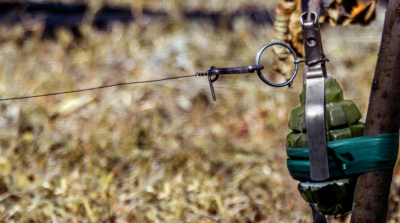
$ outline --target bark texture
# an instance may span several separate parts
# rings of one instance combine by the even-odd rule
[[[378,59],[371,90],[370,101],[365,125],[364,136],[398,132],[400,124],[400,0],[389,0],[386,12],[384,27]],[[363,174],[358,178],[353,204],[353,213],[351,221],[355,223],[372,222],[376,223],[385,222],[388,208],[388,200],[392,176],[392,171],[376,171]]]

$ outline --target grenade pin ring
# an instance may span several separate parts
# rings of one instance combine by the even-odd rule
[[[260,70],[256,70],[257,73],[259,77],[262,81],[268,85],[275,87],[283,87],[288,85],[292,83],[298,72],[298,64],[299,62],[295,52],[290,46],[284,43],[280,42],[271,42],[271,43],[264,45],[258,52],[255,59],[255,64],[256,66],[259,65],[262,53],[269,47],[275,45],[280,45],[286,48],[290,51],[294,58],[295,68],[293,73],[290,79],[285,82],[280,84],[276,84],[272,83],[266,79],[263,75]]]

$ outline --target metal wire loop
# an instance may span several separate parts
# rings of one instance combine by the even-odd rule
[[[330,62],[330,60],[328,58],[324,57],[316,60],[311,61],[303,60],[297,60],[293,62],[296,64],[303,63],[303,62],[308,66],[312,66],[318,63],[323,62]]]
[[[255,59],[255,65],[259,65],[262,53],[264,52],[264,50],[271,46],[275,45],[279,45],[283,46],[289,50],[293,56],[294,57],[294,61],[298,61],[298,59],[294,50],[288,45],[284,43],[280,42],[273,42],[268,44],[267,44],[262,47],[261,48],[258,52]],[[295,68],[293,73],[290,79],[289,78],[286,82],[279,84],[275,84],[268,81],[262,74],[260,70],[256,70],[257,73],[259,77],[262,81],[268,85],[275,87],[281,87],[289,85],[292,83],[298,72],[298,63],[295,63]]]

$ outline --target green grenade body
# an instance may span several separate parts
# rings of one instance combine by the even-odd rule
[[[361,114],[354,102],[348,100],[344,100],[343,96],[343,92],[339,84],[333,79],[329,77],[325,82],[326,119],[326,127],[327,141],[332,141],[363,136],[364,124],[360,122]],[[298,186],[300,193],[305,200],[310,203],[315,203],[319,212],[326,215],[343,215],[351,212],[353,196],[357,177],[342,179],[332,179],[322,182],[301,182]],[[292,111],[289,121],[289,127],[292,131],[287,137],[286,141],[287,147],[294,148],[298,148],[307,147],[307,141],[305,117],[305,89],[304,86],[300,96],[301,106]]]

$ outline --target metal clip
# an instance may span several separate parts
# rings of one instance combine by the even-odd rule
[[[208,76],[209,83],[212,96],[214,101],[216,101],[216,97],[214,89],[213,84],[219,77],[219,75],[230,74],[240,74],[253,73],[260,70],[264,69],[264,66],[260,65],[250,65],[252,66],[248,66],[229,68],[217,68],[213,66],[208,69],[207,72],[203,73],[197,73],[196,76]],[[216,76],[213,80],[212,77],[214,75]]]
[[[309,153],[310,168],[311,178],[315,181],[322,181],[329,178],[329,172],[328,157],[326,133],[325,122],[325,79],[327,75],[325,64],[326,59],[323,50],[318,20],[318,16],[316,12],[309,11],[302,14],[300,18],[303,30],[303,38],[305,53],[308,69],[306,76],[306,100],[305,104],[306,108],[306,119],[307,137]]]

